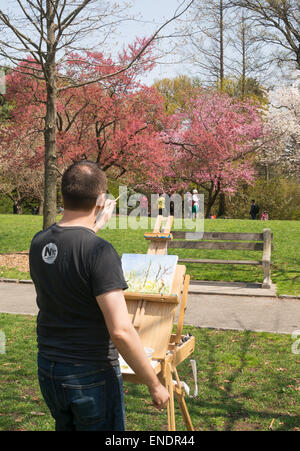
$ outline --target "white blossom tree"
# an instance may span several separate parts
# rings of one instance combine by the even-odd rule
[[[298,177],[300,176],[300,88],[297,81],[290,86],[280,86],[269,93],[270,106],[266,118],[266,128],[273,137],[263,149],[259,157],[260,162],[268,166],[280,166],[286,174]],[[300,73],[298,79],[300,82]]]

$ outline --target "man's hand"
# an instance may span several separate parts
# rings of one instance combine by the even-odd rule
[[[153,406],[157,409],[160,410],[166,407],[170,397],[168,390],[161,384],[159,383],[157,386],[153,387],[148,387],[149,392],[153,402]]]
[[[111,199],[107,199],[102,210],[99,214],[99,218],[97,221],[97,218],[93,229],[96,234],[110,219],[113,213],[114,209],[116,205],[116,201]]]

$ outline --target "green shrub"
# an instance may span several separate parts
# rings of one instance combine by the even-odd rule
[[[267,211],[270,219],[293,220],[300,220],[300,184],[294,180],[280,179],[273,178],[269,180],[258,179],[254,186],[242,186],[232,198],[227,197],[227,208],[226,215],[233,218],[250,219],[249,210],[250,212],[251,199],[255,199],[259,207],[258,220],[263,210]]]
[[[1,195],[0,198],[0,214],[8,214],[13,212],[13,202],[11,199],[4,195]]]

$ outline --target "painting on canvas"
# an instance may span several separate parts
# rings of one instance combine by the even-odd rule
[[[126,282],[127,282],[129,291],[143,293],[157,293],[166,295],[171,294],[171,290],[173,282],[178,256],[174,255],[162,255],[140,254],[123,254],[122,259],[122,266]]]

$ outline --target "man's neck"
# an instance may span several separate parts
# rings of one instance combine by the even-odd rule
[[[59,226],[64,227],[72,227],[79,226],[88,228],[92,230],[94,226],[95,222],[95,214],[94,210],[88,212],[84,211],[80,211],[64,210],[63,216],[62,218],[58,223]]]

